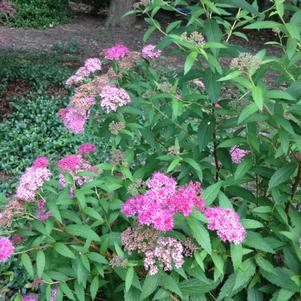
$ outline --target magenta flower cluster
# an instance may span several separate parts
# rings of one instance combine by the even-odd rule
[[[100,172],[96,167],[91,165],[85,158],[83,157],[91,152],[95,152],[96,148],[94,144],[82,144],[79,148],[79,152],[75,155],[71,155],[64,157],[59,160],[57,165],[61,172],[67,172],[72,174],[75,182],[78,186],[82,186],[85,183],[92,180],[92,176],[78,176],[77,173],[86,171],[94,173],[98,173]],[[64,175],[61,173],[59,176],[59,180],[61,187],[65,188],[66,186]],[[74,187],[73,185],[70,189],[70,195],[73,195]]]
[[[87,155],[87,154],[96,152],[96,146],[93,144],[82,144],[81,146],[80,144],[79,150],[79,154],[82,155]]]
[[[119,60],[126,56],[128,53],[129,55],[129,49],[125,46],[121,44],[119,44],[104,50],[104,54],[106,59],[111,60]]]
[[[80,82],[86,77],[87,77],[93,73],[102,69],[102,65],[100,60],[97,58],[90,58],[85,61],[85,65],[84,66],[79,68],[76,72],[75,75],[73,75],[67,79],[66,83],[67,87]]]
[[[17,190],[16,196],[18,200],[21,200],[30,202],[35,200],[35,197],[38,191],[43,185],[47,181],[49,180],[52,174],[50,170],[47,167],[48,163],[48,159],[44,157],[40,157],[34,162],[33,166],[26,169],[25,173],[21,176]]]
[[[150,275],[154,275],[158,273],[158,267],[162,268],[165,271],[170,271],[174,268],[181,268],[184,263],[183,248],[182,244],[175,239],[170,237],[162,237],[158,239],[157,244],[154,250],[150,250],[145,253],[144,266],[146,270],[149,270]]]
[[[243,158],[248,154],[248,151],[241,149],[237,146],[236,145],[232,147],[230,151],[231,158],[232,162],[236,164],[240,163]]]
[[[189,216],[194,208],[201,211],[204,211],[204,201],[202,197],[203,191],[199,183],[192,183],[192,182],[177,189],[176,185],[177,185],[176,181],[172,178],[158,172],[156,172],[146,184],[148,189],[144,195],[137,195],[128,200],[123,206],[122,210],[125,215],[129,217],[136,215],[138,216],[138,223],[151,226],[155,229],[162,231],[168,231],[173,229],[174,223],[173,215],[177,213],[181,213],[185,216]]]
[[[4,263],[5,262],[12,256],[14,251],[14,247],[12,243],[8,238],[4,237],[0,237],[0,263]]]
[[[38,301],[38,298],[36,296],[30,295],[26,295],[28,296],[24,296],[22,299],[22,301]]]
[[[208,221],[209,222],[208,229],[211,230],[217,231],[217,235],[221,238],[221,240],[225,242],[227,241],[232,242],[235,244],[239,244],[243,241],[246,236],[246,231],[240,222],[240,218],[238,214],[229,208],[225,209],[218,207],[215,207],[206,209],[204,214]]]
[[[44,222],[51,216],[52,216],[52,212],[51,211],[47,211],[46,208],[46,202],[43,200],[39,200],[37,203],[39,209],[36,213],[37,218],[41,221]]]
[[[130,103],[131,99],[127,92],[122,88],[118,88],[114,85],[107,85],[101,90],[100,95],[102,99],[101,102],[101,106],[107,113],[111,112],[115,112],[118,108],[126,105]]]
[[[161,50],[155,50],[156,46],[151,44],[147,45],[142,49],[142,57],[146,59],[150,59],[159,58],[162,52]]]

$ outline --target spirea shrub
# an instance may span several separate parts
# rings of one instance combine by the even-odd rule
[[[122,44],[103,51],[100,57],[89,61],[98,66],[90,72],[84,72],[87,63],[74,74],[81,79],[70,78],[66,84],[75,88],[68,107],[59,109],[58,115],[68,131],[80,136],[89,132],[91,139],[103,139],[105,149],[111,153],[101,163],[95,159],[96,147],[90,144],[81,145],[76,152],[63,157],[56,162],[42,158],[37,158],[20,179],[18,191],[27,191],[23,197],[12,198],[10,202],[16,202],[16,214],[9,203],[1,214],[2,233],[0,255],[6,263],[17,258],[37,286],[22,297],[43,300],[176,300],[295,301],[300,300],[301,251],[300,246],[301,224],[299,183],[301,179],[300,110],[301,85],[300,58],[300,11],[296,11],[289,23],[283,23],[284,3],[277,0],[270,10],[281,21],[269,21],[253,6],[244,1],[208,1],[194,4],[183,1],[172,4],[161,0],[139,3],[135,12],[144,13],[150,27],[145,34],[145,41],[156,28],[165,36],[157,46],[146,45],[141,52],[133,52]],[[271,28],[277,29],[279,41],[272,43],[283,50],[280,57],[269,57],[265,51],[254,53],[238,52],[238,47],[231,44],[231,36],[246,37],[238,28]],[[172,43],[178,48],[177,53],[186,59],[182,70],[169,69],[163,61],[164,48]],[[182,17],[164,28],[154,17],[160,9],[178,12]],[[23,243],[14,245],[12,233],[21,237]],[[266,83],[271,71],[275,80],[272,86]],[[36,173],[41,168],[46,172],[37,182]],[[226,92],[233,87],[235,93]]]

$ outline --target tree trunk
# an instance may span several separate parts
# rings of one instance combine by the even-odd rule
[[[108,18],[107,17],[106,26],[109,27],[115,27],[117,26],[128,27],[132,26],[135,22],[135,15],[125,16],[127,17],[122,17],[126,12],[132,9],[133,9],[133,5],[135,2],[135,0],[111,0],[111,1]]]

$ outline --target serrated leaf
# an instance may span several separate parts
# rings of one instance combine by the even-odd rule
[[[211,185],[204,190],[204,198],[206,205],[211,205],[212,203],[217,197],[219,193],[222,186],[222,181],[215,183]]]
[[[142,293],[140,297],[140,299],[141,301],[146,299],[148,297],[155,291],[159,284],[159,275],[157,272],[157,274],[152,276],[148,274],[145,279],[143,283],[142,289]]]
[[[252,168],[253,164],[252,159],[251,157],[247,157],[238,165],[234,175],[234,179],[237,180],[241,178]]]
[[[213,253],[212,252],[211,242],[210,237],[208,232],[201,223],[201,222],[191,217],[190,216],[187,220],[188,224],[192,231],[194,237],[200,246],[202,246],[205,251],[209,254]]]
[[[74,254],[70,249],[70,248],[65,245],[66,244],[60,243],[56,243],[54,246],[54,250],[61,255],[65,257],[74,259],[76,258]]]
[[[184,75],[185,75],[189,72],[192,67],[194,62],[196,59],[198,55],[198,52],[196,51],[194,51],[190,53],[186,58],[186,60],[184,66]]]
[[[68,225],[65,227],[65,231],[70,234],[75,236],[79,236],[84,238],[89,239],[92,241],[100,241],[100,237],[97,234],[97,233],[92,230],[88,225],[76,224],[70,224],[72,225]]]
[[[134,277],[134,269],[133,267],[129,267],[126,274],[125,283],[125,292],[128,292],[132,284]]]
[[[45,255],[43,251],[38,251],[36,259],[37,270],[37,274],[39,278],[43,278],[42,277],[44,271],[45,265]]]
[[[297,167],[296,164],[293,163],[285,166],[284,166],[276,171],[272,176],[269,182],[269,189],[271,189],[289,180],[292,175],[295,171]]]
[[[32,279],[33,277],[34,279],[34,271],[32,263],[30,258],[28,254],[27,253],[23,253],[21,256],[21,261],[26,270]]]

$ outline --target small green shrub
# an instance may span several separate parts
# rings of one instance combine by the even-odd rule
[[[19,175],[27,166],[31,164],[34,158],[38,156],[41,152],[47,156],[56,158],[75,149],[73,148],[80,142],[80,138],[74,136],[66,131],[56,115],[58,110],[64,105],[68,104],[68,98],[60,98],[50,97],[44,94],[33,93],[21,99],[14,100],[13,104],[15,111],[6,119],[0,125],[0,154],[1,160],[0,165],[0,169],[10,174]]]
[[[30,0],[26,1],[20,0],[13,0],[16,7],[16,13],[14,17],[10,19],[9,24],[18,27],[47,27],[62,23],[68,22],[71,18],[72,14],[67,0]]]

